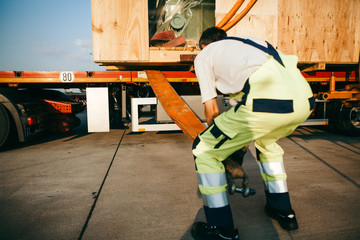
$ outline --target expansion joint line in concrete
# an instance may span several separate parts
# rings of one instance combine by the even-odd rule
[[[122,142],[126,132],[126,130],[128,126],[126,126],[126,127],[124,130],[120,140],[115,151],[113,156],[106,173],[101,184],[97,194],[96,195],[93,203],[86,220],[84,224],[80,234],[78,238],[78,240],[81,240],[87,228],[89,222],[91,218],[93,212],[96,206],[97,200],[99,199],[101,192],[111,168],[118,151],[119,148]]]
[[[331,169],[347,180],[358,188],[360,189],[360,184],[359,184],[355,181],[349,177],[345,174],[340,171],[324,160],[299,143],[295,141],[292,137],[288,137],[288,139],[303,149],[317,159]]]

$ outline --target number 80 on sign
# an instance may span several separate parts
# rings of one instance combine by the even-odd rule
[[[60,76],[59,77],[61,81],[62,82],[66,83],[73,82],[75,80],[75,76],[73,72],[60,72]]]

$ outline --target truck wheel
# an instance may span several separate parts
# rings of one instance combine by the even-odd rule
[[[329,114],[328,116],[329,120],[329,124],[330,130],[331,130],[340,134],[344,134],[352,136],[360,136],[360,107],[346,107],[340,102],[333,102],[328,105],[328,109],[327,110]]]
[[[354,136],[360,136],[360,107],[347,107],[343,106],[340,112],[341,116],[340,115],[342,128],[346,134]]]
[[[1,103],[0,106],[0,148],[6,143],[9,137],[10,129],[11,125],[10,124],[10,119],[7,112],[5,108]]]

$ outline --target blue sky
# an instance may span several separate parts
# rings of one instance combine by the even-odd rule
[[[66,70],[70,71],[105,70],[105,68],[93,63],[91,54],[92,50],[91,9],[91,0],[0,0],[0,71],[10,70],[23,71],[55,71]]]

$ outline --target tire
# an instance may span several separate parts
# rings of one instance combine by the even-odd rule
[[[343,104],[336,102],[338,103],[334,103],[330,109],[329,123],[334,131],[339,133],[348,135],[353,136],[360,136],[360,107],[347,107]]]
[[[341,122],[342,128],[345,134],[353,136],[360,136],[360,107],[345,107],[343,106],[340,112],[341,116]]]
[[[0,105],[0,148],[4,146],[8,141],[9,138],[11,125],[9,116],[6,109],[5,108],[1,103]]]

